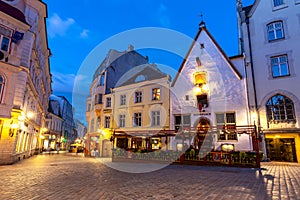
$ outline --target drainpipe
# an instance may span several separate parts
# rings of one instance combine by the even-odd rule
[[[250,30],[249,25],[250,27],[249,21],[249,17],[246,17],[246,20],[245,20],[247,28],[247,32],[249,47],[250,65],[251,69],[251,73],[253,88],[254,92],[255,110],[257,114],[257,122],[258,132],[256,129],[256,140],[260,138],[259,137],[261,131],[260,116],[258,106],[256,86],[253,64],[252,46]],[[267,159],[266,149],[265,140],[263,136],[262,145],[262,149],[265,156],[265,159]],[[255,126],[256,128],[256,125]]]

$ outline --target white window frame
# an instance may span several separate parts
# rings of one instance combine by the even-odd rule
[[[151,126],[160,126],[161,123],[160,122],[161,117],[160,116],[160,111],[152,111],[151,114]]]
[[[126,95],[124,94],[122,95],[120,95],[120,105],[126,105]]]
[[[288,56],[287,54],[283,54],[281,55],[273,56],[269,59],[271,59],[271,65],[272,77],[274,78],[290,76],[290,72],[288,60]],[[279,75],[277,76],[274,75],[274,68],[277,66],[279,73]],[[285,74],[282,73],[282,67],[283,69],[285,65],[286,67],[286,69],[287,73]],[[283,58],[285,58],[285,62],[283,62],[281,58],[285,57]],[[273,60],[277,60],[277,63],[274,63]]]
[[[267,25],[267,37],[269,42],[275,41],[277,40],[284,39],[285,37],[284,26],[283,21],[274,21],[268,24]],[[282,35],[282,37],[279,37],[277,33],[278,30],[280,30]],[[274,35],[274,39],[270,39],[270,35],[271,31]],[[278,25],[276,28],[276,24],[277,25],[280,24],[280,28]]]
[[[104,128],[110,128],[110,116],[105,116],[104,124]]]
[[[119,117],[119,126],[120,128],[125,127],[126,123],[125,125],[126,121],[126,117],[125,114],[120,114]]]
[[[136,112],[135,114],[134,112],[133,121],[133,126],[136,127],[141,127],[142,125],[142,113],[140,112]]]
[[[141,103],[142,101],[143,94],[142,91],[135,91],[135,101],[133,102],[137,103]]]
[[[162,92],[160,87],[154,87],[156,88],[152,88],[152,92],[151,99],[153,101],[160,101],[161,99],[161,92]],[[160,91],[158,92],[157,92],[158,89]],[[156,90],[156,92],[154,92],[155,90]],[[159,96],[159,98],[156,97]]]

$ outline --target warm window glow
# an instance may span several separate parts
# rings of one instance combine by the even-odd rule
[[[206,82],[206,73],[202,72],[198,72],[194,74],[194,85],[200,85],[198,86],[205,84]]]

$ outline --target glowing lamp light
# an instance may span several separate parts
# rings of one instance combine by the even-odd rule
[[[13,129],[18,129],[19,127],[19,125],[17,124],[12,124],[11,127]]]
[[[28,112],[27,115],[28,118],[31,119],[34,117],[34,113],[32,112]]]
[[[193,93],[196,95],[201,94],[202,90],[200,87],[196,86],[193,88]]]

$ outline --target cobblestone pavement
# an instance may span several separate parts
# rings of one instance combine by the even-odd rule
[[[300,165],[289,163],[262,163],[262,170],[254,169],[223,167],[189,166],[183,165],[171,165],[159,170],[147,173],[128,173],[115,170],[104,165],[98,159],[66,155],[39,155],[8,166],[0,166],[0,200],[22,199],[27,200],[32,199],[47,200],[72,199],[76,200],[97,199],[143,199],[158,200],[175,199],[223,200],[280,199],[300,199]]]

